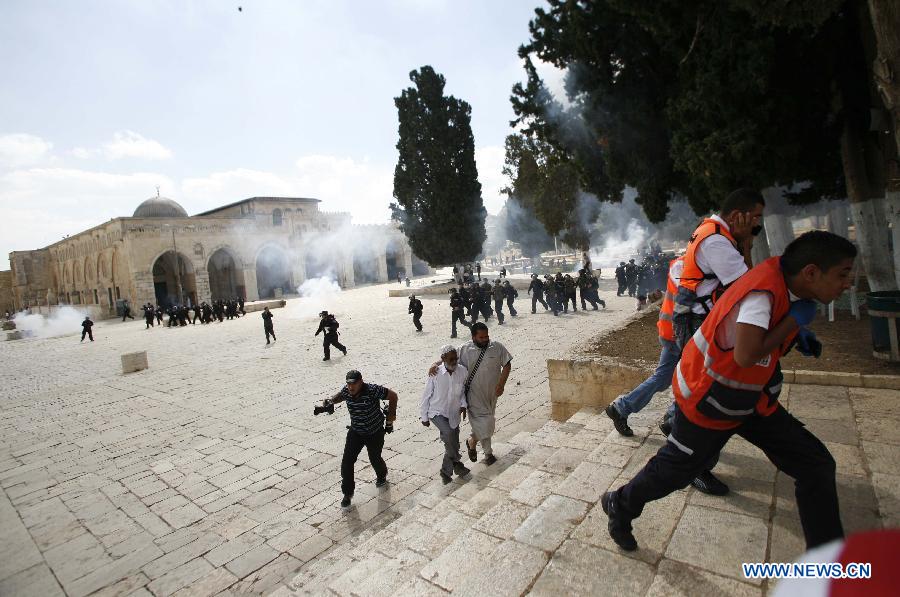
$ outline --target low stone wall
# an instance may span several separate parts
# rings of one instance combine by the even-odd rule
[[[551,404],[551,417],[558,421],[564,421],[584,407],[588,406],[604,408],[622,393],[629,391],[644,380],[653,369],[629,365],[625,365],[609,358],[588,359],[548,360],[547,364]]]
[[[604,408],[620,395],[629,391],[644,381],[653,370],[653,366],[644,367],[624,364],[610,357],[589,359],[547,360],[547,364],[551,404],[551,417],[558,421],[565,421],[584,406]],[[785,383],[846,386],[885,389],[900,389],[900,376],[801,370],[783,370]]]
[[[246,313],[261,311],[266,307],[270,309],[281,308],[286,305],[286,301],[282,299],[277,299],[273,300],[268,300],[245,303],[244,309]]]

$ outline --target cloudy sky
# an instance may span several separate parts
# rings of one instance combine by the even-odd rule
[[[397,117],[393,99],[408,84],[409,71],[429,63],[447,78],[447,91],[471,103],[477,160],[486,208],[493,214],[501,208],[503,142],[512,114],[508,98],[512,84],[524,77],[516,47],[528,39],[528,22],[540,0],[324,0],[129,0],[45,2],[6,0],[0,26],[0,209],[0,268],[5,269],[8,251],[36,248],[114,217],[131,215],[136,205],[157,192],[177,200],[191,214],[254,195],[308,196],[323,199],[322,210],[351,212],[356,223],[387,222],[396,154]]]

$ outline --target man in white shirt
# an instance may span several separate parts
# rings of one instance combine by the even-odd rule
[[[459,427],[461,419],[466,419],[467,407],[465,395],[465,386],[468,370],[458,363],[457,349],[451,345],[446,345],[441,348],[441,361],[435,376],[428,376],[420,407],[420,417],[423,425],[427,427],[433,422],[438,429],[445,448],[440,475],[444,484],[450,483],[454,472],[461,477],[469,474],[470,470],[462,464],[459,449]]]

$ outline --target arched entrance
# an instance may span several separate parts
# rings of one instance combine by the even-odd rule
[[[306,252],[305,261],[305,265],[306,279],[311,279],[326,276],[333,276],[334,269],[326,257],[317,251]]]
[[[427,263],[423,261],[414,255],[412,257],[412,263],[413,275],[416,276],[428,275],[429,271],[429,267]]]
[[[363,284],[376,283],[378,280],[378,257],[372,253],[371,247],[366,246],[362,247],[357,247],[354,251],[353,257],[354,281],[357,285]]]
[[[284,250],[275,246],[268,246],[260,252],[256,262],[257,286],[260,299],[276,297],[276,290],[286,293],[292,292],[291,277],[287,256]]]
[[[152,270],[156,303],[163,306],[169,306],[177,304],[196,304],[196,278],[193,266],[188,258],[180,253],[176,254],[172,251],[167,251],[158,257],[154,263]]]
[[[232,254],[227,249],[218,249],[210,256],[207,267],[209,278],[210,291],[212,300],[228,300],[236,298],[246,298],[246,292],[242,270],[238,270]]]
[[[412,272],[405,272],[403,257],[403,255],[399,247],[395,241],[391,241],[386,248],[386,263],[388,280],[393,280],[397,278],[398,273],[404,276],[408,276],[412,275]]]

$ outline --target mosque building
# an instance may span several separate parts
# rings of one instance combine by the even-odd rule
[[[429,266],[413,255],[405,237],[395,225],[352,226],[350,213],[320,212],[318,199],[287,197],[252,197],[191,216],[174,200],[156,196],[141,203],[130,217],[119,217],[39,249],[10,252],[11,271],[8,282],[15,308],[69,304],[93,306],[90,310],[100,316],[113,316],[127,299],[135,310],[142,304],[194,304],[205,301],[242,297],[248,301],[280,297],[294,293],[306,279],[328,276],[345,288],[365,283],[384,282],[401,276],[429,274]]]

